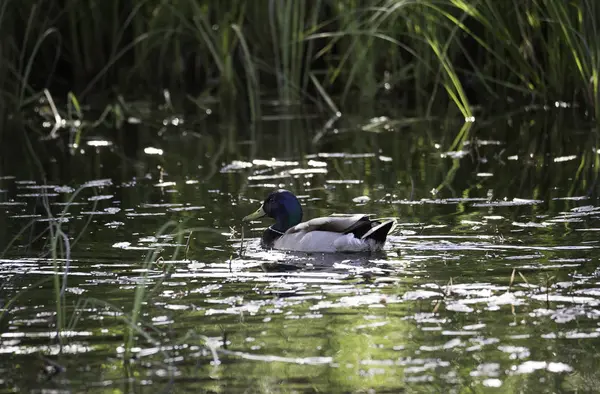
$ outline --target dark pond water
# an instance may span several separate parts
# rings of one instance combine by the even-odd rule
[[[404,390],[423,392],[558,392],[593,391],[598,385],[597,348],[600,344],[600,283],[598,265],[600,209],[589,174],[597,155],[585,129],[569,129],[568,122],[502,119],[477,129],[470,142],[452,153],[447,151],[458,128],[449,123],[419,123],[390,130],[371,126],[386,119],[356,121],[357,127],[340,127],[320,135],[318,120],[268,121],[250,132],[219,126],[168,126],[159,130],[141,125],[128,125],[122,139],[109,130],[89,130],[75,156],[52,150],[52,141],[44,143],[55,160],[41,158],[39,164],[23,162],[18,152],[5,155],[0,173],[0,242],[7,248],[0,261],[0,303],[4,305],[0,322],[0,392],[130,392],[289,393],[293,392],[394,393]],[[260,226],[246,227],[242,246],[240,218],[254,210],[270,190],[281,187],[295,191],[305,206],[305,217],[358,212],[397,218],[398,224],[381,255],[302,255],[260,250]],[[135,337],[128,341],[136,291],[143,300]],[[57,319],[57,290],[64,286],[64,308]],[[445,188],[437,189],[456,164],[461,164]],[[572,139],[559,140],[554,131],[565,128]],[[47,171],[48,183],[39,182],[40,167]],[[124,363],[128,343],[132,345],[131,363]],[[54,257],[48,252],[53,233],[56,240]]]

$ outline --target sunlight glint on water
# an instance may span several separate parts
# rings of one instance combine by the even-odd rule
[[[120,388],[127,382],[193,388],[220,387],[221,391],[285,389],[356,392],[370,387],[378,392],[434,387],[457,392],[466,386],[507,389],[545,384],[559,389],[586,388],[597,376],[592,352],[600,338],[600,290],[597,265],[600,208],[595,199],[557,194],[544,197],[502,186],[512,175],[508,165],[492,161],[474,168],[467,179],[481,186],[459,195],[443,191],[432,197],[431,191],[441,179],[435,169],[454,159],[469,161],[468,154],[440,153],[432,142],[423,165],[432,180],[405,178],[403,152],[391,148],[394,136],[379,133],[369,149],[353,142],[349,133],[330,152],[282,154],[268,146],[255,157],[231,157],[212,164],[189,153],[187,174],[180,166],[186,141],[156,140],[147,154],[145,171],[124,179],[118,174],[68,183],[58,178],[52,187],[17,176],[0,178],[0,208],[8,231],[2,238],[4,244],[25,225],[32,225],[0,261],[0,304],[10,305],[0,324],[0,368],[3,384],[23,390],[66,386],[78,391],[100,387]],[[381,217],[398,217],[398,225],[381,255],[310,255],[261,250],[258,238],[268,222],[246,228],[242,239],[239,219],[254,209],[271,189],[279,187],[293,189],[304,204],[306,218],[342,212],[366,212]],[[135,378],[123,366],[134,293],[140,284],[146,289],[133,348]],[[62,250],[58,261],[43,253],[49,225],[60,224],[72,243],[68,268]],[[64,327],[57,341],[53,276],[69,272],[65,292]],[[504,147],[494,139],[479,142],[480,153],[494,159]],[[58,375],[40,381],[39,365],[64,367]],[[185,235],[156,233],[170,219],[179,224]],[[552,166],[577,166],[569,154],[555,157]],[[144,265],[144,259],[156,250],[159,258]],[[117,142],[101,140],[103,147],[114,147]],[[98,150],[98,160],[109,153]]]

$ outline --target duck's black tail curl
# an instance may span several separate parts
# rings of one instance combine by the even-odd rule
[[[395,224],[395,220],[388,220],[372,228],[361,237],[361,239],[370,239],[375,241],[376,243],[381,244],[385,243],[388,234]]]

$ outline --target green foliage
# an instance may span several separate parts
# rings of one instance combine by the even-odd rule
[[[428,114],[454,107],[465,119],[473,116],[473,104],[487,103],[491,98],[504,105],[508,102],[576,102],[597,118],[600,114],[598,71],[600,64],[600,45],[597,38],[600,7],[593,0],[467,1],[378,0],[367,3],[353,0],[301,2],[290,0],[269,0],[220,2],[212,0],[141,0],[129,2],[109,2],[98,0],[65,0],[61,6],[39,0],[20,1],[8,0],[0,4],[0,32],[4,38],[1,44],[0,86],[5,100],[0,100],[0,114],[17,110],[44,88],[62,95],[70,91],[81,101],[93,93],[114,89],[120,92],[153,93],[162,89],[191,93],[195,103],[200,98],[216,100],[226,112],[247,106],[248,118],[260,119],[260,102],[269,97],[285,105],[315,103],[328,111],[339,107],[342,111],[359,103],[373,103],[382,96],[401,100],[401,105],[422,110]],[[459,142],[468,137],[468,130],[459,136]]]

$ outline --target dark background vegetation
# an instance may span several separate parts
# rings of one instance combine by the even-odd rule
[[[0,7],[1,58],[0,81],[4,114],[20,109],[45,88],[60,98],[72,91],[80,102],[89,102],[92,96],[99,96],[106,100],[118,93],[138,98],[168,89],[179,94],[188,94],[195,100],[213,98],[226,108],[246,108],[248,116],[258,116],[258,103],[267,97],[286,103],[317,103],[329,107],[328,100],[342,108],[360,102],[370,102],[382,96],[396,100],[398,104],[430,112],[449,102],[468,117],[476,104],[504,106],[515,101],[521,104],[561,101],[578,104],[594,116],[598,107],[598,70],[600,50],[597,38],[600,7],[594,0],[485,0],[463,1],[379,0],[375,1],[339,0],[296,1],[292,0],[222,1],[184,0],[115,0],[5,0]]]
[[[181,0],[4,0],[0,5],[0,122],[0,138],[4,146],[19,144],[24,124],[43,138],[69,135],[71,147],[79,141],[81,132],[109,122],[111,132],[119,135],[128,116],[143,117],[152,114],[158,103],[172,113],[185,114],[188,122],[211,114],[212,119],[235,120],[251,125],[280,114],[308,113],[328,119],[350,114],[362,113],[363,120],[384,114],[394,118],[392,126],[420,120],[445,119],[424,128],[445,130],[443,147],[453,151],[475,136],[477,128],[491,129],[485,121],[519,112],[527,115],[507,121],[501,141],[518,141],[532,152],[559,152],[576,137],[585,146],[596,147],[595,123],[600,113],[598,85],[600,4],[593,0],[444,0],[434,1],[412,0],[320,0],[308,1],[286,0],[225,1]],[[568,110],[570,119],[527,121],[536,111],[547,112]],[[255,139],[254,127],[229,127],[222,131],[229,137],[243,135]],[[598,158],[594,151],[586,148],[581,169],[591,171]],[[125,143],[137,138],[138,133],[129,133]],[[40,114],[46,121],[46,128],[41,128]],[[447,128],[448,118],[456,124]],[[72,133],[58,133],[66,128]]]

